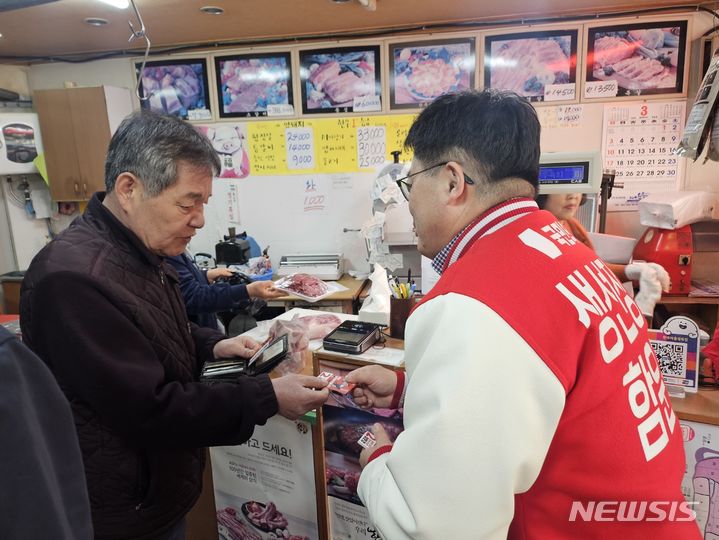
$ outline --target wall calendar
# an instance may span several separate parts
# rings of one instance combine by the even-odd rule
[[[602,152],[604,168],[616,170],[615,180],[616,184],[623,184],[623,188],[615,188],[608,204],[608,211],[623,211],[636,210],[639,201],[654,192],[681,190],[684,164],[673,152],[681,138],[685,115],[685,103],[676,101],[666,102],[652,102],[627,103],[619,105],[605,105],[604,112]]]

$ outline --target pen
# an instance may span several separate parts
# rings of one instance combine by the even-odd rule
[[[413,297],[415,293],[416,289],[416,286],[413,281],[410,288],[410,297]]]
[[[408,268],[407,281],[407,286],[409,287],[411,283],[411,268]]]

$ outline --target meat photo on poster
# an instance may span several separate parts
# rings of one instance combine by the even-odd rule
[[[136,73],[140,80],[139,89],[141,98],[141,106],[163,114],[173,115],[188,120],[199,120],[211,118],[206,61],[200,57],[195,59],[178,59],[147,62],[140,75],[141,64],[136,64]]]
[[[548,85],[576,84],[576,73],[578,29],[491,35],[485,37],[484,76],[484,87],[513,91],[535,102],[544,101],[545,89]]]
[[[473,38],[437,42],[401,43],[390,45],[390,102],[392,108],[415,108],[428,103],[445,94],[471,89],[474,84],[475,60]]]
[[[686,56],[687,20],[679,21],[661,21],[590,28],[588,33],[586,75],[586,81],[617,81],[617,96],[629,96],[661,94],[683,93],[685,54]]]
[[[215,69],[219,102],[219,117],[255,117],[268,115],[268,106],[277,105],[293,105],[290,53],[274,53],[215,57]]]
[[[300,52],[300,72],[302,83],[303,113],[353,112],[355,98],[381,95],[380,78],[380,54],[378,46],[360,46]]]

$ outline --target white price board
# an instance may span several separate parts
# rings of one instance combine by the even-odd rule
[[[306,169],[315,169],[315,153],[313,135],[313,131],[311,127],[297,127],[285,129],[287,159],[287,166],[289,170]]]
[[[627,103],[620,105],[606,105],[604,111],[602,152],[604,168],[615,170],[615,183],[623,183],[623,188],[615,188],[608,204],[608,210],[615,211],[636,210],[639,201],[651,193],[681,189],[684,163],[672,153],[682,135],[685,112],[685,101],[664,102]]]
[[[357,128],[357,160],[360,168],[376,167],[381,165],[385,162],[386,150],[386,133],[385,126],[367,126]]]

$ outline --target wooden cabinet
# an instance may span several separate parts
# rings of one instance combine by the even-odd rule
[[[103,86],[97,87],[39,90],[33,93],[33,102],[39,118],[50,190],[53,200],[62,201],[88,200],[95,191],[104,191],[104,165],[108,146],[112,135],[124,117],[133,111],[130,91],[126,89]]]

